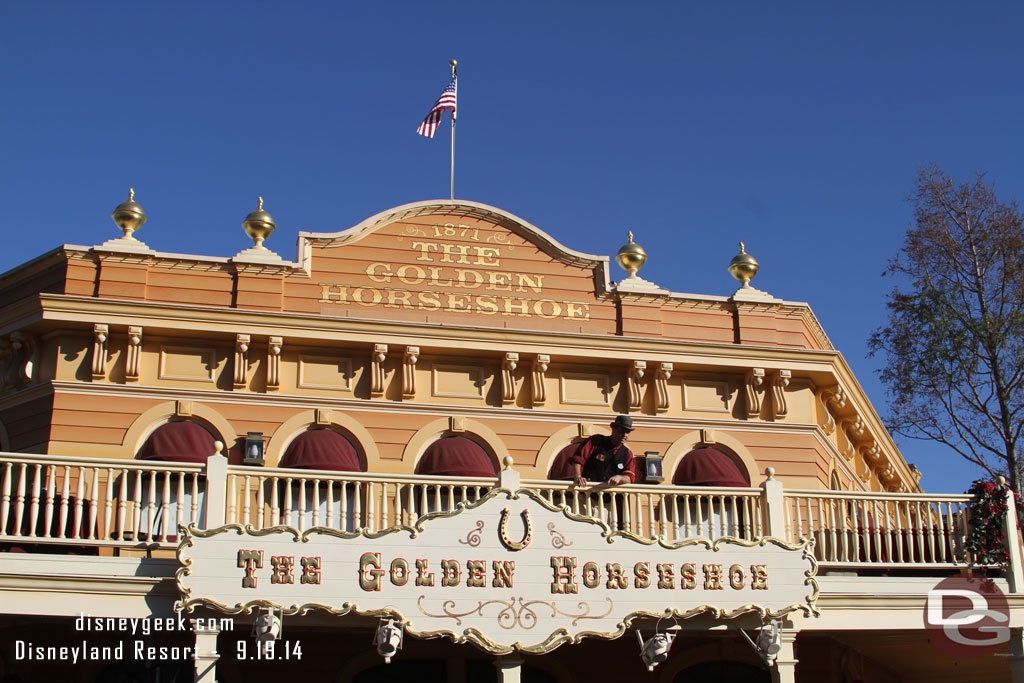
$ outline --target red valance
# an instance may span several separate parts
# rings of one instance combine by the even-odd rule
[[[202,426],[192,421],[173,421],[158,427],[148,438],[139,451],[138,459],[191,463],[205,463],[214,452],[215,437]]]
[[[570,444],[561,449],[555,458],[549,471],[548,478],[552,480],[570,480],[574,479],[571,467],[569,463],[570,459],[582,445],[585,442],[581,440]]]
[[[480,477],[497,477],[497,468],[495,460],[484,448],[469,438],[458,435],[443,436],[430,445],[424,453],[417,468],[417,474],[434,475]]]
[[[311,429],[297,436],[289,445],[280,462],[280,467],[340,471],[364,471],[362,463],[357,450],[350,440],[341,434],[329,429]]]
[[[750,487],[750,483],[746,474],[730,456],[714,448],[705,447],[692,450],[683,457],[673,477],[672,483],[676,485],[690,486]]]

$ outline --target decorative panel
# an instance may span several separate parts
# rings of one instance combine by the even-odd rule
[[[456,398],[484,398],[484,372],[482,367],[469,365],[443,364],[434,363],[432,369],[432,392],[434,396]]]
[[[346,391],[351,391],[351,383],[353,375],[351,358],[327,356],[299,354],[298,387],[305,388],[324,389]]]
[[[610,379],[608,375],[600,373],[561,372],[560,377],[561,400],[563,404],[606,406],[610,405]]]
[[[160,355],[159,378],[163,380],[182,380],[214,383],[217,361],[216,350],[212,348],[173,346],[161,346]]]
[[[683,383],[683,402],[684,410],[729,413],[729,400],[732,393],[728,381],[705,380],[686,378]]]

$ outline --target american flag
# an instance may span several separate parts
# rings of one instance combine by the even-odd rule
[[[456,116],[457,86],[457,75],[453,75],[451,80],[438,99],[424,120],[417,129],[418,134],[431,138],[433,137],[442,119],[443,112],[449,108],[452,112],[453,122]]]

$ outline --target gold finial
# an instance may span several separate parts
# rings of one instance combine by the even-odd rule
[[[727,269],[735,279],[741,282],[742,288],[750,288],[749,283],[759,270],[759,264],[753,257],[746,253],[744,241],[739,242],[740,253],[733,257]]]
[[[146,222],[147,217],[144,211],[140,205],[134,201],[134,189],[130,187],[128,200],[118,205],[112,213],[112,217],[115,223],[123,232],[125,238],[134,239],[132,235],[136,231]]]
[[[256,247],[260,249],[264,240],[272,234],[277,227],[272,218],[263,208],[263,197],[258,196],[258,209],[250,213],[242,223],[244,229],[251,239],[253,239]]]
[[[450,66],[455,67],[457,66],[457,60],[453,59],[451,59],[450,62]]]
[[[628,231],[628,242],[632,243],[633,241],[634,243],[634,235],[633,231]]]
[[[643,266],[647,259],[647,255],[644,249],[633,241],[634,235],[633,231],[628,231],[628,242],[620,248],[616,256],[616,260],[620,266],[629,273],[629,277],[635,277],[637,271]]]

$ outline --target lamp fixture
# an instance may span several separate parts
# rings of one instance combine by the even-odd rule
[[[774,666],[781,647],[781,629],[779,621],[773,619],[758,630],[756,641],[749,636],[741,627],[740,632],[769,668]]]
[[[674,624],[663,631],[657,629],[653,635],[645,640],[638,628],[636,632],[641,649],[641,658],[650,673],[655,666],[667,660],[669,651],[681,628],[678,624]]]
[[[253,627],[252,634],[258,643],[262,645],[272,641],[280,639],[283,628],[283,609],[279,608],[276,610],[270,607],[261,609]]]
[[[400,624],[396,619],[389,617],[382,617],[378,625],[375,635],[373,643],[376,647],[377,653],[383,657],[386,663],[390,663],[391,658],[396,655],[398,650],[402,648],[404,632]]]
[[[247,436],[245,442],[245,448],[243,464],[254,466],[261,466],[265,465],[264,454],[265,443],[262,432],[247,432]]]
[[[645,483],[651,482],[656,483],[664,482],[663,465],[663,459],[658,451],[646,451],[644,455],[644,475],[643,479]]]

